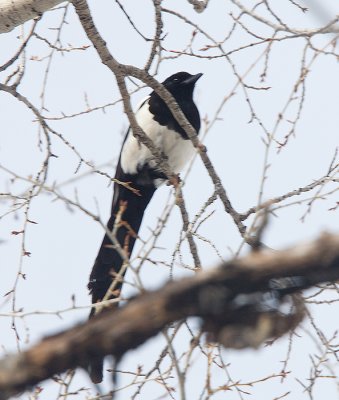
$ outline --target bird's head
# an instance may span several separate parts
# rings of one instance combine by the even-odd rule
[[[180,97],[192,97],[193,92],[196,81],[204,74],[200,73],[193,75],[186,72],[179,72],[174,74],[169,77],[164,81],[162,83],[166,88],[175,98]]]

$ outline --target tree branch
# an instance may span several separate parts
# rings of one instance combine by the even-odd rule
[[[16,27],[24,23],[29,20],[40,16],[46,11],[61,3],[65,2],[65,0],[0,0],[0,33],[8,32],[12,30]]]
[[[91,41],[97,52],[103,64],[107,66],[115,75],[120,92],[122,96],[125,112],[129,120],[132,130],[134,136],[150,150],[156,161],[159,167],[168,177],[172,176],[166,161],[161,153],[136,122],[135,116],[131,107],[129,95],[124,80],[126,76],[133,76],[149,86],[164,100],[174,117],[183,129],[193,144],[201,158],[214,185],[217,193],[224,206],[226,212],[231,215],[241,235],[247,243],[251,245],[252,241],[246,234],[246,227],[243,223],[240,215],[233,207],[219,176],[216,171],[207,153],[207,149],[200,141],[195,130],[191,125],[173,97],[163,86],[146,71],[130,65],[120,64],[109,51],[104,40],[99,33],[94,23],[86,0],[73,0],[73,4],[83,27],[88,37]]]
[[[304,316],[304,305],[301,297],[294,294],[313,285],[339,279],[339,235],[323,234],[318,240],[280,251],[267,251],[253,252],[245,257],[222,264],[218,268],[178,281],[168,283],[159,290],[141,295],[129,301],[126,306],[115,312],[103,312],[88,322],[53,336],[48,337],[29,350],[20,354],[8,356],[0,362],[0,400],[3,400],[22,391],[35,384],[69,368],[84,367],[92,356],[104,356],[110,354],[119,359],[129,350],[135,348],[159,332],[169,323],[191,316],[201,317],[204,331],[209,333],[210,337],[228,347],[238,348],[251,346],[256,348],[267,339],[279,337],[290,329],[294,329]],[[288,314],[279,312],[280,305],[288,300],[292,302],[292,311]]]

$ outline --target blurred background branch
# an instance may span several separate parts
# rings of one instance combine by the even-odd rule
[[[118,361],[129,350],[136,347],[165,328],[167,324],[192,316],[200,316],[203,331],[207,332],[210,339],[230,348],[256,347],[268,340],[274,340],[297,326],[306,314],[302,298],[294,294],[321,283],[328,283],[339,279],[339,235],[323,234],[319,239],[281,251],[255,251],[244,257],[226,263],[208,272],[201,272],[195,276],[166,284],[161,289],[141,295],[129,301],[123,308],[114,312],[106,311],[86,323],[49,337],[30,349],[17,355],[11,355],[0,361],[0,399],[4,400],[56,374],[75,367],[85,367],[92,354],[113,355]],[[289,301],[291,306],[288,312],[282,310],[282,305]]]

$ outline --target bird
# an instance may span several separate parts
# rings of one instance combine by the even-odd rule
[[[167,177],[158,167],[149,149],[138,141],[129,127],[123,142],[116,170],[115,176],[111,214],[106,227],[110,232],[114,229],[116,239],[121,247],[131,255],[140,228],[145,210],[157,188],[167,181]],[[155,145],[166,156],[170,171],[177,175],[193,156],[195,151],[192,143],[185,131],[176,120],[166,104],[154,90],[141,103],[134,114],[138,124]],[[122,279],[125,273],[120,272],[121,275],[112,293],[106,294],[112,282],[123,266],[124,260],[109,236],[105,234],[93,266],[88,285],[92,299],[92,305],[104,299],[112,299],[118,297],[122,286]],[[184,114],[197,133],[199,133],[201,123],[198,109],[193,100],[194,86],[203,73],[192,75],[187,72],[177,72],[166,79],[161,83],[172,94]],[[103,378],[103,358],[99,356],[91,356],[88,372],[93,383],[100,383]],[[94,317],[97,312],[95,307],[91,307],[90,318]],[[129,187],[120,184],[116,181],[128,183]],[[118,303],[114,303],[114,307],[116,308]]]

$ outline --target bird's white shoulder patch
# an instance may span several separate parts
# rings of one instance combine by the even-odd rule
[[[194,154],[194,148],[190,140],[185,140],[175,131],[161,125],[153,119],[153,115],[149,110],[148,98],[141,103],[141,107],[136,111],[136,119],[138,123],[143,130],[150,138],[157,147],[167,156],[170,169],[175,173],[179,173]],[[130,129],[122,150],[121,157],[121,167],[125,173],[134,174],[147,163],[152,167],[156,167],[152,158],[153,158],[148,148],[138,142]]]

